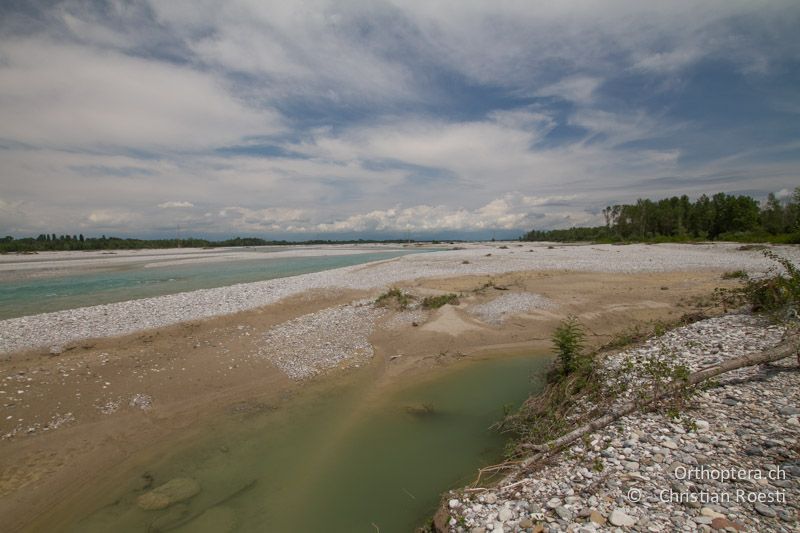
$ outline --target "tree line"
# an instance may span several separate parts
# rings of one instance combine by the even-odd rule
[[[771,192],[762,204],[750,196],[718,193],[710,197],[704,194],[693,202],[686,195],[667,198],[656,201],[648,199],[638,199],[636,203],[609,206],[602,210],[606,225],[591,227],[573,227],[568,229],[546,230],[533,230],[525,234],[520,240],[533,241],[587,241],[610,242],[641,241],[661,242],[666,241],[726,240],[746,242],[763,241],[785,243],[800,243],[800,186],[790,196],[782,200]]]
[[[81,234],[75,235],[40,234],[36,237],[15,238],[11,236],[0,238],[0,253],[11,253],[15,252],[30,253],[41,251],[98,250],[118,250],[141,249],[170,248],[199,248],[295,245],[303,244],[308,245],[335,244],[367,244],[382,243],[393,244],[408,243],[408,240],[366,240],[362,239],[337,241],[331,240],[310,240],[299,242],[295,242],[284,240],[268,240],[252,237],[238,237],[230,239],[214,241],[205,239],[194,238],[174,239],[144,239],[109,237],[85,237]]]

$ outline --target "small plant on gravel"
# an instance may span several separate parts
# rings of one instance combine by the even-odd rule
[[[632,390],[635,397],[641,405],[647,405],[668,387],[673,387],[677,384],[685,383],[691,373],[686,365],[671,363],[676,359],[675,354],[662,344],[658,353],[649,353],[642,358],[634,359],[628,356],[624,359],[614,373],[609,376],[607,389],[612,395],[617,396]],[[683,385],[674,390],[674,394],[670,394],[659,402],[668,413],[672,412],[678,414],[697,389]]]
[[[451,293],[442,295],[426,297],[422,301],[422,307],[426,309],[437,309],[445,305],[458,305],[459,302],[458,295]]]
[[[414,299],[410,294],[404,292],[398,288],[395,287],[382,294],[375,300],[375,304],[382,307],[389,307],[393,304],[403,310],[407,309]]]
[[[743,270],[737,270],[733,271],[724,272],[721,277],[723,280],[742,279],[746,279],[748,276],[747,272]]]

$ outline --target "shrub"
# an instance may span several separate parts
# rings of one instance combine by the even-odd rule
[[[553,344],[560,362],[561,370],[563,374],[570,374],[581,368],[590,358],[583,355],[583,347],[585,338],[585,334],[581,325],[575,316],[570,315],[557,327],[553,334],[552,339]]]
[[[756,278],[742,277],[742,287],[731,289],[717,289],[715,295],[718,302],[724,308],[733,307],[745,304],[749,305],[754,312],[760,312],[768,315],[776,320],[797,319],[800,302],[800,270],[790,260],[780,256],[771,250],[764,250],[763,254],[783,268],[772,267],[766,276]]]
[[[428,309],[437,309],[447,304],[458,305],[459,302],[457,294],[452,293],[436,296],[432,296],[424,298],[422,302],[422,307]]]
[[[749,280],[745,283],[744,292],[754,311],[761,311],[778,316],[780,315],[797,317],[798,305],[800,301],[800,271],[790,260],[780,256],[770,250],[765,250],[763,254],[783,267],[784,273],[778,272],[773,268],[770,273],[773,275],[759,279]]]

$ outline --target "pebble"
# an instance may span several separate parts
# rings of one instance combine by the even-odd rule
[[[628,515],[620,509],[614,509],[609,517],[609,522],[613,525],[621,527],[628,527],[632,526],[636,523],[636,519]]]
[[[753,508],[760,514],[766,517],[773,518],[778,514],[770,507],[762,503],[756,503]]]

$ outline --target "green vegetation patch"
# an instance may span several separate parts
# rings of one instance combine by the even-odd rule
[[[566,375],[578,371],[591,364],[591,356],[586,356],[583,350],[585,339],[585,334],[583,328],[576,317],[571,315],[557,327],[552,336],[552,341],[559,359],[560,366],[559,370],[562,375]]]
[[[375,304],[382,307],[390,307],[395,306],[403,310],[408,308],[414,302],[414,297],[398,288],[394,287],[382,294],[375,300]]]
[[[445,305],[458,305],[459,303],[458,295],[453,293],[449,293],[443,295],[426,297],[422,301],[422,307],[428,309],[437,309]]]

